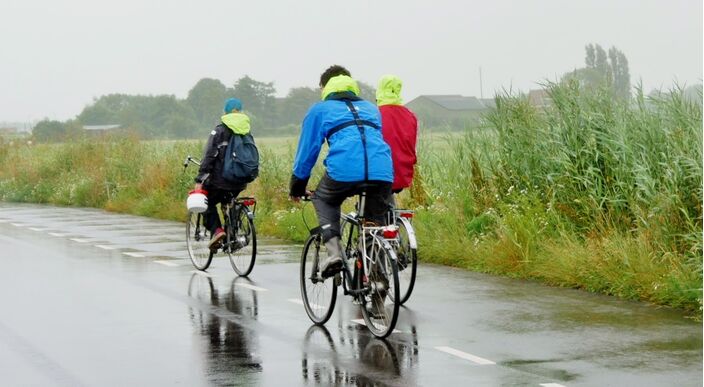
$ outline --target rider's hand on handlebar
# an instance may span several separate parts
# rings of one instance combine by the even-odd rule
[[[302,199],[305,201],[309,201],[313,193],[314,192],[310,191],[306,190],[305,196],[301,197],[295,196],[289,196],[289,199],[297,203],[299,203],[301,200]]]
[[[194,189],[195,190],[202,190],[202,184],[200,183],[196,183]]]

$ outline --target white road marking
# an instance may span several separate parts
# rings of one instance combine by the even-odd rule
[[[85,243],[89,242],[89,240],[77,238],[70,238],[70,240],[80,243]]]
[[[250,289],[256,291],[267,291],[267,289],[244,283],[238,283],[236,282],[235,284],[236,286],[245,288]]]
[[[193,273],[203,276],[207,277],[212,278],[215,276],[213,275],[203,271],[198,270],[194,270],[190,272]]]
[[[146,257],[143,255],[138,253],[128,252],[123,252],[123,254],[132,257],[141,258]]]
[[[50,232],[50,233],[47,234],[57,237],[63,237],[69,235],[67,234],[66,234]]]
[[[303,300],[299,299],[288,299],[289,302],[295,303],[300,305],[304,305]],[[316,304],[310,304],[311,308],[316,309],[324,309],[324,307]]]
[[[10,221],[6,219],[0,219],[0,223],[6,223]]]
[[[37,231],[39,232],[49,230],[45,228],[41,228],[29,227],[29,229],[33,231]]]
[[[105,245],[93,245],[96,247],[106,250],[115,250],[116,248],[116,247]]]
[[[180,266],[179,264],[167,261],[161,260],[156,260],[153,262],[160,264],[171,267],[176,267]]]
[[[18,227],[24,227],[24,225],[23,224],[15,223],[9,223],[12,225]]]
[[[362,319],[353,319],[351,321],[357,324],[363,325],[365,326],[367,325],[365,321]],[[402,333],[402,331],[395,329],[391,332],[394,333]],[[383,327],[386,327],[380,324],[376,324]]]
[[[566,386],[556,383],[541,383],[540,386],[545,387],[564,387]]]
[[[435,349],[461,358],[475,363],[481,365],[495,365],[496,363],[490,360],[479,357],[450,347],[444,346],[438,346],[440,347],[435,347]]]

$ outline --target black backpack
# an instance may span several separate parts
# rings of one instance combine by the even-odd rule
[[[248,183],[254,180],[258,176],[259,170],[259,154],[253,138],[250,134],[242,135],[232,134],[225,152],[222,173],[223,178],[228,181],[234,183]]]

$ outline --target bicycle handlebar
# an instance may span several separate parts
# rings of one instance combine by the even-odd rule
[[[184,169],[185,170],[189,165],[189,163],[192,163],[196,165],[200,166],[201,164],[200,160],[197,159],[189,155],[188,155],[184,161],[183,163]]]

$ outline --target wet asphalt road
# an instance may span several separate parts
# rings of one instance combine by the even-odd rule
[[[0,306],[0,386],[195,386],[206,385],[281,386],[343,385],[438,386],[702,386],[702,325],[672,310],[571,290],[550,288],[535,283],[505,279],[430,265],[421,265],[414,295],[400,314],[397,330],[387,341],[376,340],[356,321],[362,317],[348,297],[338,297],[335,313],[325,327],[312,326],[301,305],[297,274],[298,246],[260,237],[258,260],[250,279],[236,277],[226,258],[217,258],[206,275],[195,273],[185,252],[183,224],[92,210],[0,203]]]

